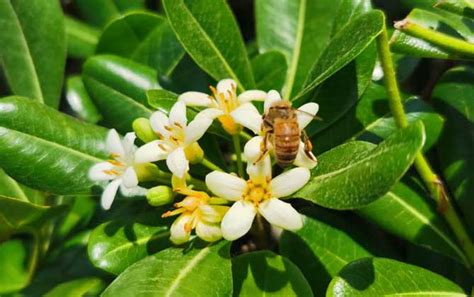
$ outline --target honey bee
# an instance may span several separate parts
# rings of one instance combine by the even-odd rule
[[[280,100],[273,103],[267,112],[263,116],[262,130],[264,134],[263,141],[261,145],[261,153],[259,157],[255,162],[256,163],[263,158],[269,149],[269,141],[274,149],[276,163],[282,167],[290,166],[295,160],[298,153],[300,143],[300,139],[302,139],[304,144],[304,152],[312,160],[316,161],[316,159],[312,153],[312,144],[304,129],[300,129],[297,119],[297,112],[305,112],[293,108],[288,100]],[[308,114],[313,117],[315,115]]]

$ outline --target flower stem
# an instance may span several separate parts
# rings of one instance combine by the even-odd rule
[[[242,156],[240,140],[240,136],[237,134],[232,136],[234,148],[236,156],[237,168],[238,175],[241,177],[244,177],[244,172],[243,167]]]
[[[246,140],[247,140],[247,141],[252,139],[252,136],[247,133],[248,132],[242,131],[241,131],[239,135]]]
[[[474,246],[461,220],[455,210],[444,186],[440,179],[433,170],[423,154],[420,151],[415,158],[414,165],[424,183],[432,198],[436,201],[439,213],[443,215],[459,242],[470,262],[468,266],[474,267]],[[409,125],[407,119],[403,106],[399,90],[392,58],[389,47],[387,28],[385,26],[382,32],[377,38],[377,44],[380,61],[383,69],[385,86],[387,93],[390,107],[396,123],[399,128],[403,128]]]
[[[27,270],[29,279],[32,279],[36,269],[39,260],[40,244],[40,237],[38,233],[34,232],[32,234],[33,238],[31,239],[33,240],[32,245],[32,249],[29,261]]]
[[[435,31],[436,30],[429,29],[409,21],[406,19],[395,23],[395,28],[409,35],[422,39],[442,48],[461,55],[473,57],[474,55],[474,44],[465,41],[457,38],[452,37],[446,34]]]
[[[201,162],[202,165],[213,171],[224,171],[224,170],[209,160],[205,158],[203,158]]]

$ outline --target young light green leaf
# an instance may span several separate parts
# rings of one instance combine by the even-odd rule
[[[125,133],[132,130],[132,123],[136,118],[143,117],[147,118],[151,115],[151,111],[148,106],[147,102],[146,91],[150,89],[155,89],[160,87],[156,81],[157,77],[156,71],[144,65],[117,56],[101,55],[90,58],[84,66],[83,75],[84,84],[89,94],[103,116],[106,125],[115,128],[119,131]]]
[[[88,25],[76,19],[69,16],[65,16],[65,30],[67,38],[67,53],[69,57],[82,59],[87,58],[93,55],[95,51],[100,33],[100,31],[95,28]]]
[[[270,51],[265,53],[258,55],[251,59],[251,64],[256,83],[256,88],[262,90],[268,91],[273,89],[280,92],[283,86],[287,70],[287,63],[284,55],[277,51]]]
[[[99,278],[91,277],[85,278],[77,279],[59,284],[50,291],[43,296],[47,297],[65,297],[88,296],[99,296],[99,295],[105,287],[104,281]]]
[[[435,5],[435,7],[449,11],[466,17],[473,18],[474,18],[474,1],[470,0],[439,0]]]
[[[311,288],[301,272],[291,261],[272,252],[268,251],[257,251],[238,256],[233,259],[232,267],[234,282],[234,296],[313,296]]]
[[[255,85],[249,61],[246,52],[244,44],[235,19],[230,9],[224,0],[204,0],[200,1],[184,0],[164,0],[163,4],[170,23],[179,40],[187,52],[202,69],[211,75],[214,79],[218,80],[226,78],[231,78],[236,81],[240,89],[253,88]]]
[[[141,212],[135,215],[110,221],[102,224],[95,228],[90,237],[88,245],[88,250],[89,258],[94,265],[99,268],[108,272],[118,275],[131,265],[140,260],[159,251],[169,247],[171,244],[169,240],[169,220],[160,219],[160,210],[155,210],[147,213]]]
[[[82,122],[54,110],[37,102],[22,97],[8,97],[0,100],[0,165],[6,173],[19,182],[30,187],[54,193],[63,194],[89,193],[90,189],[93,184],[88,177],[88,170],[94,163],[99,162],[109,154],[105,152],[105,141],[107,130],[103,128]]]
[[[356,209],[368,204],[387,193],[390,189],[403,175],[407,171],[424,142],[424,130],[421,122],[417,122],[404,129],[397,131],[374,148],[372,144],[363,142],[350,142],[335,148],[319,156],[319,165],[312,170],[312,176],[309,182],[292,196],[308,200],[325,207],[335,209]]]
[[[72,76],[67,79],[66,88],[66,100],[73,113],[79,118],[83,119],[84,121],[92,123],[96,123],[102,119],[101,115],[98,111],[96,106],[95,106],[86,90],[81,76]]]
[[[0,243],[0,263],[2,263],[2,272],[0,275],[0,294],[4,294],[13,293],[25,287],[29,282],[30,278],[30,274],[28,271],[28,255],[29,249],[28,242],[25,240],[14,239]]]
[[[103,27],[111,21],[116,18],[128,11],[135,10],[140,10],[145,8],[145,0],[136,0],[132,1],[126,0],[75,0],[74,4],[77,8],[81,16],[90,23],[95,26]]]
[[[432,98],[436,108],[446,119],[446,126],[438,146],[438,154],[442,170],[448,186],[455,199],[464,215],[464,217],[471,228],[474,228],[474,217],[471,212],[474,207],[474,201],[471,194],[474,193],[474,173],[472,169],[474,165],[474,158],[473,154],[474,148],[474,102],[472,99],[474,92],[474,87],[472,83],[474,76],[474,69],[465,67],[459,67],[451,70],[445,74],[436,86],[433,92]]]
[[[63,16],[59,1],[43,0],[32,1],[24,0],[13,0],[11,1],[1,1],[0,6],[0,42],[0,60],[11,90],[16,95],[23,96],[38,100],[54,108],[58,108],[63,78],[66,55],[66,43]]]
[[[118,276],[104,292],[102,296],[106,297],[111,296],[115,297],[146,294],[156,296],[186,296],[191,293],[196,296],[232,296],[232,279],[231,262],[229,254],[230,243],[223,241],[210,245],[196,244],[188,250],[175,247],[166,249],[152,256],[147,257],[131,266]]]
[[[439,275],[422,268],[393,260],[380,258],[365,258],[367,259],[356,260],[348,265],[333,279],[326,292],[326,296],[336,296],[340,297],[349,296],[423,296],[446,296],[457,297],[466,296],[465,292],[455,284]]]

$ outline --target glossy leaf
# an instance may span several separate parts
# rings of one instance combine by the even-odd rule
[[[375,39],[382,30],[384,23],[384,16],[382,12],[375,10],[363,14],[351,21],[338,32],[331,41],[312,68],[305,82],[303,90],[297,96],[297,98],[302,96],[308,93],[325,80],[353,60]]]
[[[102,296],[106,297],[111,296],[149,295],[158,296],[187,296],[191,291],[194,296],[232,296],[232,281],[231,262],[229,254],[229,245],[225,240],[213,245],[195,245],[188,250],[175,247],[164,250],[152,256],[147,257],[131,266],[116,278],[114,282],[105,290]]]
[[[471,18],[474,18],[474,2],[471,0],[439,0],[435,5],[437,8],[444,9],[451,12]]]
[[[350,142],[335,148],[319,156],[319,165],[312,170],[312,176],[309,182],[292,196],[306,199],[324,207],[336,209],[356,209],[368,204],[387,193],[392,186],[399,180],[408,169],[413,161],[416,154],[423,147],[424,137],[423,125],[419,121],[393,134],[374,148],[372,144],[361,142]]]
[[[93,55],[95,51],[100,33],[100,31],[95,28],[69,16],[65,16],[65,30],[67,38],[67,53],[69,57],[82,59],[87,58]]]
[[[243,41],[235,19],[225,1],[221,0],[204,0],[200,1],[184,0],[164,0],[163,4],[170,23],[178,38],[187,52],[202,69],[211,75],[214,79],[218,80],[226,78],[231,78],[236,81],[240,89],[253,88],[255,84]]]
[[[159,88],[157,81],[157,75],[154,70],[146,66],[117,56],[102,55],[90,58],[84,66],[83,75],[84,84],[89,94],[104,118],[104,122],[107,126],[112,127],[123,133],[132,131],[132,123],[136,118],[143,117],[147,118],[151,115],[151,111],[147,105],[146,90]]]
[[[439,252],[449,256],[463,263],[467,261],[464,254],[451,234],[444,221],[438,214],[434,206],[427,201],[427,198],[417,192],[423,193],[423,189],[416,191],[402,183],[398,183],[393,187],[389,193],[365,207],[356,210],[357,214],[380,227],[384,230],[413,243]]]
[[[93,25],[97,26],[102,27],[106,25],[111,21],[122,14],[128,11],[133,10],[145,9],[145,0],[136,0],[132,1],[126,0],[75,0],[74,3],[78,9],[81,16]]]
[[[78,279],[59,284],[59,285],[44,295],[46,297],[64,297],[87,296],[98,296],[105,287],[105,283],[99,278],[81,278],[83,279]]]
[[[326,296],[379,296],[394,295],[403,296],[407,295],[420,296],[466,296],[465,292],[455,284],[439,275],[419,267],[392,260],[380,258],[367,258],[355,261],[345,267],[332,281],[327,290]]]
[[[472,196],[474,192],[474,173],[472,169],[474,165],[474,103],[472,99],[474,92],[474,87],[472,84],[474,77],[474,72],[471,68],[459,67],[448,71],[438,83],[433,91],[432,97],[436,108],[446,119],[446,126],[441,137],[438,148],[438,154],[444,177],[451,192],[465,218],[472,230],[474,230],[474,218],[472,214],[474,203]]]
[[[33,1],[14,0],[10,1],[1,1],[0,6],[0,33],[0,45],[0,60],[11,90],[13,94],[33,98],[54,108],[58,108],[63,79],[63,75],[66,55],[66,43],[63,16],[59,1],[43,0]]]
[[[435,10],[431,9],[429,10],[415,9],[405,18],[409,21],[419,25],[448,35],[457,38],[470,42],[474,42],[474,35],[471,28],[474,26],[474,20],[462,17],[439,9]],[[393,34],[390,42],[392,51],[419,57],[445,59],[463,59],[468,57],[459,56],[459,54],[452,52],[445,48],[440,47],[418,38],[410,36],[397,30]]]
[[[100,225],[91,234],[88,245],[88,251],[91,262],[97,267],[111,273],[118,275],[131,265],[147,256],[151,255],[170,246],[169,235],[170,237],[169,228],[170,220],[165,220],[160,218],[160,210],[155,210],[146,214],[142,212],[124,219],[113,220]],[[161,213],[165,212],[162,209]]]
[[[28,201],[28,198],[23,190],[17,182],[10,177],[0,168],[0,196],[4,196],[18,199],[24,201]]]
[[[283,86],[287,70],[287,63],[283,54],[279,52],[275,51],[271,51],[255,56],[251,61],[252,68],[256,84],[256,88],[258,89],[267,91],[272,89],[276,90],[281,91]]]
[[[93,184],[88,177],[88,170],[94,163],[99,162],[108,155],[105,151],[105,141],[107,130],[90,124],[82,123],[73,118],[58,112],[37,102],[22,97],[8,97],[0,100],[0,165],[6,173],[19,182],[27,186],[45,191],[61,194],[89,193],[90,189]]]
[[[233,259],[232,267],[234,282],[234,296],[313,296],[311,288],[301,272],[291,261],[272,252],[268,251],[257,251],[238,256]]]
[[[29,249],[28,242],[17,239],[13,239],[11,240],[0,243],[0,263],[2,263],[2,272],[0,275],[0,294],[12,293],[25,287],[29,283],[30,275],[28,268]]]
[[[73,113],[78,117],[88,122],[92,123],[96,123],[102,119],[101,115],[92,101],[88,93],[80,76],[72,76],[67,79],[66,88],[66,100]]]
[[[97,48],[97,53],[105,53],[112,54],[131,59],[151,67],[156,70],[160,76],[169,76],[184,55],[184,50],[176,38],[167,20],[159,15],[145,12],[133,12],[125,15],[115,20],[106,27],[100,38]]]
[[[371,241],[365,232],[362,225],[350,223],[337,215],[316,207],[303,209],[302,213],[305,215],[305,223],[303,228],[294,233],[285,231],[280,240],[280,252],[299,267],[311,286],[313,293],[317,296],[322,296],[326,290],[327,286],[333,277],[347,264],[357,259],[371,256],[370,248]]]

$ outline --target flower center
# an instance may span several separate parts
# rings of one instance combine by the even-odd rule
[[[255,204],[253,205],[258,205],[259,203],[263,201],[271,198],[271,194],[269,184],[267,183],[261,184],[257,184],[250,180],[248,181],[247,182],[247,187],[243,195],[243,199],[251,202]]]
[[[180,124],[176,122],[172,125],[165,126],[165,130],[169,131],[169,135],[167,140],[169,141],[171,146],[174,147],[180,146],[184,141],[185,137],[185,134],[184,127]]]

